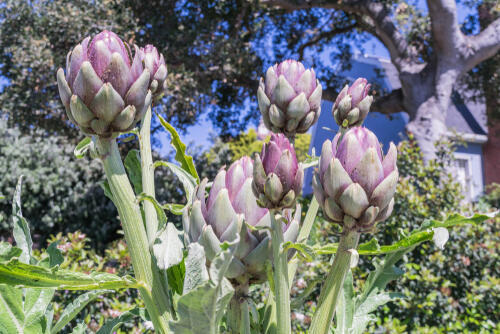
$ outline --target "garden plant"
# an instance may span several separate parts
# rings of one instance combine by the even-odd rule
[[[0,333],[56,333],[66,328],[78,313],[101,294],[121,294],[126,289],[136,289],[142,301],[137,306],[104,324],[97,333],[113,333],[125,322],[137,317],[147,322],[156,333],[292,333],[290,293],[298,269],[302,263],[327,255],[332,256],[313,314],[308,333],[363,333],[374,318],[373,314],[380,306],[402,297],[400,293],[386,291],[387,285],[403,273],[396,265],[408,253],[430,240],[441,250],[450,236],[448,229],[458,225],[479,224],[490,216],[479,214],[467,217],[452,213],[442,220],[428,219],[392,244],[380,244],[375,237],[364,243],[359,242],[361,235],[374,235],[391,215],[395,204],[394,196],[398,182],[397,148],[393,144],[384,152],[375,134],[362,126],[373,99],[369,94],[370,85],[362,77],[342,90],[333,105],[332,119],[341,129],[332,139],[324,142],[320,156],[314,154],[298,162],[294,146],[297,134],[305,133],[317,120],[321,111],[322,87],[313,70],[294,60],[286,60],[269,68],[258,85],[257,98],[264,125],[272,134],[260,153],[252,157],[244,156],[219,171],[213,180],[200,179],[192,159],[174,127],[153,111],[153,105],[167,93],[167,70],[164,58],[154,46],[128,45],[112,32],[103,31],[95,36],[88,37],[69,51],[65,68],[57,71],[59,93],[69,119],[85,137],[73,151],[79,158],[88,153],[101,162],[106,176],[104,191],[117,207],[134,274],[124,276],[90,267],[88,272],[70,271],[56,239],[44,253],[35,255],[29,226],[21,211],[22,177],[18,183],[13,202],[13,234],[16,245],[0,243]],[[167,168],[177,176],[183,186],[186,204],[157,201],[154,178],[156,168]],[[170,135],[176,152],[175,161],[153,161],[150,132],[154,115]],[[339,243],[311,244],[308,239],[320,209],[328,224],[339,226]],[[358,266],[359,257],[373,255],[373,268],[358,293],[354,293],[352,269]],[[55,321],[53,298],[57,289],[85,291],[68,304]],[[313,197],[306,211],[301,209],[300,199],[305,169],[313,169]],[[269,287],[266,304],[258,309],[248,290],[257,284]],[[131,150],[123,160],[118,145],[132,136],[138,137],[139,150]],[[166,220],[168,214],[182,216],[182,230]],[[82,322],[70,329],[74,333],[86,333],[87,325]]]

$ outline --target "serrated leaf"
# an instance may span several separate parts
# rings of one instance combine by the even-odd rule
[[[56,290],[54,289],[37,289],[29,288],[31,289],[26,289],[24,299],[24,323],[25,333],[31,332],[37,333],[41,333],[45,332],[47,325],[46,316],[47,310]]]
[[[137,317],[141,317],[141,309],[139,308],[134,308],[134,309],[124,312],[119,316],[106,322],[97,332],[97,334],[114,334],[116,330],[118,330],[122,324],[123,324],[132,320]]]
[[[114,202],[112,193],[110,188],[109,183],[107,180],[104,180],[100,185],[104,192],[104,195],[110,199],[110,200]]]
[[[16,242],[17,247],[21,249],[22,253],[19,257],[19,260],[24,263],[29,263],[33,260],[31,256],[33,243],[31,237],[28,223],[22,215],[21,206],[22,175],[18,181],[16,188],[14,197],[12,205],[13,225],[13,235]]]
[[[86,333],[87,325],[84,323],[80,323],[72,329],[72,334],[84,334]]]
[[[472,217],[467,218],[458,214],[453,214],[443,221],[432,220],[422,225],[420,229],[414,231],[402,239],[391,245],[380,246],[377,240],[373,238],[368,242],[359,245],[357,250],[360,255],[379,255],[393,253],[408,250],[425,241],[432,240],[434,235],[434,228],[442,227],[446,228],[468,224],[476,225],[486,220],[492,218],[488,215],[483,215],[477,214]],[[317,247],[313,247],[314,252],[318,255],[332,254],[336,253],[338,246],[336,243],[332,243]]]
[[[182,232],[178,231],[173,223],[169,223],[160,231],[159,231],[153,245],[153,253],[156,259],[156,263],[160,269],[165,270],[180,263],[183,259],[183,253],[184,245],[182,239]]]
[[[179,135],[173,126],[170,124],[157,113],[159,119],[162,126],[170,133],[171,137],[171,144],[176,151],[175,159],[180,163],[182,168],[190,174],[196,181],[196,183],[199,183],[199,177],[193,162],[193,158],[185,153],[186,149],[186,145],[182,142]]]
[[[87,151],[88,151],[92,144],[92,140],[91,137],[86,137],[80,141],[77,145],[74,150],[74,153],[75,157],[79,159],[84,157]]]
[[[219,324],[233,294],[234,290],[229,282],[224,276],[232,260],[231,248],[222,252],[213,260],[209,270],[209,279],[194,288],[179,298],[177,305],[179,318],[178,321],[170,322],[170,327],[173,332],[177,334],[200,333],[214,334],[218,332]]]
[[[206,261],[205,252],[203,248],[200,244],[196,243],[191,243],[188,247],[188,252],[187,256],[184,261],[185,263],[185,275],[183,289],[183,294],[187,294],[188,292],[192,290],[196,287],[209,280],[209,276],[208,271],[206,267]]]
[[[23,300],[23,295],[22,290],[10,286],[0,285],[0,333],[23,333],[24,323],[24,314],[22,306]]]
[[[177,176],[183,187],[186,194],[186,198],[188,203],[190,202],[196,186],[197,186],[198,180],[194,177],[186,170],[175,164],[169,162],[163,161],[156,161],[154,164],[154,168],[162,166],[169,168],[172,173]]]
[[[337,306],[335,315],[336,317],[336,325],[335,334],[348,334],[353,324],[354,312],[355,311],[353,282],[353,278],[351,270],[349,270],[344,281]]]
[[[133,186],[135,193],[138,194],[142,193],[142,176],[141,165],[140,152],[135,149],[131,149],[128,153],[124,161],[124,165],[126,169],[129,179]]]
[[[137,197],[137,200],[139,203],[146,200],[153,204],[153,206],[155,209],[158,219],[158,229],[163,229],[167,224],[167,216],[166,216],[162,206],[161,206],[155,198],[151,196],[144,193],[140,193]]]
[[[7,242],[0,242],[0,262],[5,262],[10,260],[15,257],[19,257],[20,254],[21,256],[22,251],[20,248],[14,247],[9,243]]]
[[[71,290],[87,290],[108,289],[139,288],[140,284],[133,278],[129,276],[121,277],[113,274],[96,272],[89,274],[74,272],[67,270],[62,270],[57,267],[51,268],[46,268],[41,266],[25,264],[15,258],[8,262],[0,263],[0,284],[5,284],[18,287],[49,288],[53,288]]]
[[[55,324],[51,330],[51,333],[53,334],[57,333],[65,327],[81,310],[91,302],[101,295],[108,292],[113,292],[110,290],[97,290],[95,291],[90,291],[80,295],[69,304],[64,307],[64,310],[56,324]]]
[[[182,295],[183,291],[185,272],[186,272],[185,268],[185,264],[184,260],[178,264],[167,269],[167,277],[169,286],[172,290],[173,291],[179,295]]]
[[[57,247],[59,243],[59,241],[55,241],[50,244],[46,251],[49,257],[49,267],[54,267],[54,266],[62,264],[64,262],[64,258],[61,252]]]
[[[298,255],[302,257],[305,261],[310,262],[315,258],[316,254],[313,248],[310,246],[304,243],[297,243],[287,242],[283,244],[283,250],[284,252],[289,250],[290,249],[294,249],[298,251]]]

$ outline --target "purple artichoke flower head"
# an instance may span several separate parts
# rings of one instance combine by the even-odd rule
[[[144,67],[148,69],[150,73],[150,89],[153,94],[153,99],[156,100],[160,99],[165,93],[167,89],[167,81],[166,81],[168,72],[166,64],[164,59],[163,54],[159,53],[157,49],[152,45],[147,45],[143,48],[141,48],[141,55]]]
[[[313,179],[313,187],[315,196],[327,217],[332,221],[350,228],[355,228],[361,231],[370,230],[376,222],[383,221],[391,214],[394,203],[393,198],[398,178],[397,159],[397,151],[395,146],[392,142],[387,153],[384,157],[379,141],[374,133],[363,127],[354,127],[347,131],[338,144],[341,134],[339,132],[332,141],[327,140],[323,145],[318,168]]]
[[[302,63],[294,60],[286,60],[269,68],[265,74],[265,79],[261,78],[257,95],[260,109],[263,116],[264,123],[268,129],[276,133],[285,133],[288,137],[292,137],[297,133],[305,133],[319,118],[322,91],[322,87],[317,79],[313,69],[306,69]]]
[[[346,85],[337,97],[332,110],[335,119],[338,125],[344,128],[360,126],[368,114],[373,98],[374,97],[368,95],[371,86],[365,78],[359,78],[350,86]]]
[[[260,282],[265,280],[265,262],[271,254],[268,231],[258,229],[252,230],[247,225],[258,227],[271,227],[269,210],[258,206],[252,191],[253,161],[248,157],[243,157],[235,162],[227,169],[221,169],[213,182],[207,197],[204,196],[208,181],[204,179],[196,189],[192,202],[183,217],[183,222],[187,240],[200,243],[204,247],[207,258],[210,262],[221,250],[221,243],[225,241],[231,242],[239,235],[240,239],[236,252],[227,274],[228,279],[246,279],[252,282]],[[294,241],[297,237],[300,218],[300,209],[297,209],[294,216],[290,213],[286,216],[288,223],[283,226],[285,240]]]
[[[260,156],[256,154],[254,173],[254,178],[252,188],[257,199],[260,206],[272,209],[275,208],[292,207],[301,190],[303,182],[303,168],[298,162],[294,148],[285,135],[281,134],[272,134],[270,141],[264,145]]]
[[[134,46],[135,53],[133,57],[129,46],[125,43],[114,33],[110,31],[102,31],[93,38],[87,37],[67,54],[66,75],[62,69],[58,70],[57,77],[60,96],[65,107],[69,119],[81,129],[84,133],[106,137],[116,136],[118,133],[130,130],[142,116],[151,102],[151,94],[148,88],[150,74],[148,70],[143,67],[138,46]]]

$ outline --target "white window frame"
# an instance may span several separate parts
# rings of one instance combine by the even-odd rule
[[[474,189],[475,185],[474,184],[473,173],[472,175],[473,169],[472,171],[473,158],[470,154],[459,152],[454,152],[454,158],[457,160],[463,160],[467,161],[467,172],[469,180],[465,181],[468,182],[468,189],[464,189],[462,190],[468,192],[465,197],[467,201],[472,201],[474,196],[473,197]],[[454,165],[456,166],[454,167],[458,169],[458,165]]]

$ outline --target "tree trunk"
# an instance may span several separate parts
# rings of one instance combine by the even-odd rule
[[[446,120],[446,116],[451,100],[453,85],[456,81],[459,75],[459,71],[446,63],[441,63],[436,66],[429,65],[417,72],[412,74],[401,72],[400,77],[404,93],[403,100],[403,104],[410,117],[410,121],[407,126],[407,130],[413,134],[418,143],[424,158],[426,162],[436,157],[436,151],[435,146],[437,142],[445,138],[447,131]]]

